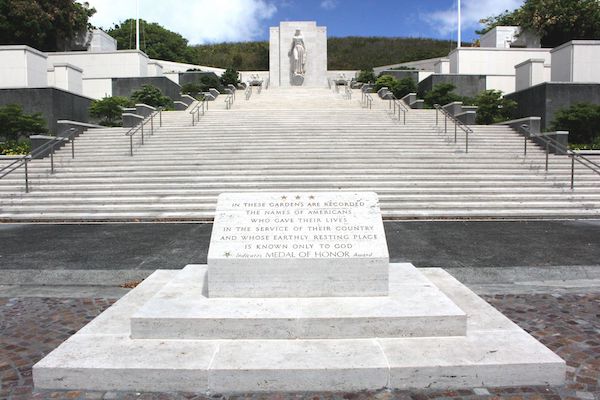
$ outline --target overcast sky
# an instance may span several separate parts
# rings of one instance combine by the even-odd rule
[[[319,25],[328,27],[328,36],[402,36],[456,39],[456,0],[245,0],[140,0],[140,17],[151,22],[156,22],[184,36],[193,44],[229,41],[268,40],[268,26],[276,26],[280,20],[316,20]],[[479,19],[517,8],[522,4],[523,0],[462,0],[463,26],[463,40],[471,41],[477,36],[473,33],[479,26]],[[91,22],[98,27],[107,28],[128,18],[136,18],[136,0],[87,0],[97,11]]]

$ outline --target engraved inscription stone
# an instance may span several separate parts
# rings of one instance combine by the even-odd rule
[[[226,193],[219,196],[208,256],[208,293],[210,297],[313,297],[348,296],[385,296],[388,292],[389,257],[377,195],[371,192],[290,192],[286,193]]]

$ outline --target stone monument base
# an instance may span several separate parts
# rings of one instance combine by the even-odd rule
[[[377,297],[280,299],[206,298],[203,277],[207,266],[189,266],[180,271],[159,270],[73,336],[33,367],[35,389],[70,390],[176,391],[218,393],[280,391],[351,391],[386,388],[403,389],[547,385],[564,384],[565,368],[564,361],[444,271],[438,268],[416,269],[410,264],[390,264],[390,295]]]

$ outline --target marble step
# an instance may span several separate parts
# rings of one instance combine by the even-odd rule
[[[131,339],[130,334],[130,319],[141,306],[154,296],[176,275],[176,271],[157,271],[140,285],[70,338],[33,367],[34,385],[39,390],[166,391],[205,392],[210,395],[242,392],[309,391],[356,391],[370,389],[436,389],[508,386],[555,385],[564,384],[565,362],[441,269],[424,269],[423,274],[468,315],[466,335],[442,337],[381,338],[350,339],[240,340]]]
[[[13,212],[8,211],[0,211],[0,221],[7,222],[33,221],[40,222],[124,222],[182,221],[205,222],[211,222],[214,218],[214,211],[145,211],[131,210],[124,212],[98,212],[91,210],[84,212],[21,212],[17,210]],[[382,210],[383,218],[389,220],[442,219],[528,219],[596,219],[600,217],[599,209],[582,210],[576,207],[550,210],[524,207],[520,209],[500,209],[491,207],[474,210],[458,210],[447,208],[433,210],[420,208],[414,209],[390,210]]]
[[[207,298],[207,269],[205,265],[188,265],[131,317],[131,338],[136,339],[315,339],[387,337],[460,336],[466,335],[466,315],[430,282],[414,269],[407,265],[399,265],[390,269],[389,281],[390,295],[371,297],[274,298]]]

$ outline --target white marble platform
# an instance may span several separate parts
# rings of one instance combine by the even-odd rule
[[[411,264],[397,264],[389,269],[389,296],[357,297],[275,298],[207,298],[207,269],[205,265],[188,265],[170,282],[134,314],[131,320],[131,334],[134,339],[327,339],[353,338],[437,336],[457,336],[466,334],[466,314]]]
[[[36,389],[135,390],[142,391],[186,391],[214,393],[277,391],[315,391],[334,390],[347,391],[384,388],[457,388],[487,386],[557,385],[564,384],[565,364],[563,360],[441,269],[419,269],[422,273],[468,315],[466,336],[435,337],[340,339],[238,340],[131,339],[131,317],[177,276],[178,271],[158,271],[34,366],[33,376]]]

